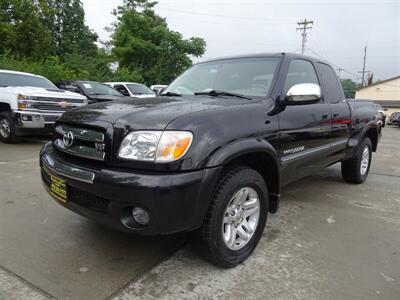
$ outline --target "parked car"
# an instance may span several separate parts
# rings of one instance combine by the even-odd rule
[[[387,122],[388,125],[400,126],[400,112],[393,112]]]
[[[87,97],[89,102],[89,104],[99,102],[118,100],[125,98],[125,96],[116,90],[112,88],[108,85],[98,82],[92,81],[83,81],[77,80],[79,81],[63,81],[56,84],[61,89],[79,93]]]
[[[386,123],[386,114],[381,105],[377,104],[375,104],[376,110],[376,119],[377,123],[379,126],[381,128],[385,127]]]
[[[277,213],[282,186],[340,161],[344,181],[358,184],[363,183],[368,177],[372,154],[377,149],[380,136],[375,118],[376,110],[372,102],[346,101],[343,91],[333,68],[321,60],[299,55],[282,53],[233,57],[196,64],[179,77],[157,98],[143,100],[134,98],[106,103],[98,103],[66,113],[56,123],[53,141],[44,146],[40,154],[41,172],[45,188],[61,205],[87,217],[125,232],[144,235],[159,235],[195,231],[200,247],[207,258],[218,266],[231,267],[243,262],[256,247],[264,231],[268,213]]]
[[[162,90],[168,87],[167,85],[152,85],[150,88],[157,94]]]
[[[378,120],[381,121],[381,126],[384,127],[385,127],[386,123],[386,118],[387,118],[386,114],[384,110],[380,109],[379,111],[378,109]]]
[[[87,100],[84,96],[71,92],[60,90],[51,82],[44,77],[32,74],[14,71],[0,70],[0,141],[7,143],[12,143],[18,141],[20,137],[35,134],[47,134],[51,132],[53,124],[60,115],[71,108],[82,106],[87,104]]]
[[[125,96],[131,97],[144,98],[149,98],[154,97],[156,96],[155,92],[143,84],[131,82],[108,82],[104,84],[106,84],[110,86],[118,91]]]

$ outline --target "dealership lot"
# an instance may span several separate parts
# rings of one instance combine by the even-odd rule
[[[197,257],[189,245],[181,248],[187,238],[183,235],[147,238],[128,235],[103,228],[61,207],[50,198],[41,186],[38,163],[38,152],[44,140],[34,139],[15,145],[0,144],[0,173],[2,177],[0,184],[0,300],[24,297],[43,299],[50,297],[61,299],[102,299],[106,298],[129,299],[177,298],[288,299],[398,299],[400,289],[400,128],[386,128],[378,152],[374,154],[370,176],[364,185],[350,185],[342,181],[339,167],[335,166],[284,188],[280,211],[275,215],[270,215],[264,236],[254,253],[247,262],[231,270],[217,269]]]

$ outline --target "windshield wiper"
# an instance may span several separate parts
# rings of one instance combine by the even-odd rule
[[[172,96],[172,97],[174,96],[179,97],[183,95],[175,92],[173,92],[169,91],[165,93],[161,93],[160,96]]]
[[[199,92],[195,92],[194,95],[206,95],[215,97],[224,96],[230,96],[244,99],[251,100],[252,100],[252,98],[244,96],[243,95],[229,92],[217,90],[209,90],[211,91]]]

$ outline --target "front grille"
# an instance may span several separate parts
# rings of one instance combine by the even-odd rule
[[[64,102],[72,103],[83,104],[85,101],[82,99],[73,99],[67,98],[69,99],[59,98],[41,97],[36,97],[35,100],[42,102],[59,102],[57,103]]]
[[[91,159],[95,160],[104,161],[105,157],[105,137],[103,133],[99,131],[91,129],[81,128],[69,126],[62,124],[58,124],[55,128],[55,133],[56,135],[53,144],[55,148],[63,152],[74,156]]]
[[[88,192],[72,187],[68,186],[68,201],[82,206],[90,209],[102,212],[106,212],[110,202],[110,200],[97,196],[95,194]]]
[[[42,111],[51,111],[64,112],[76,107],[78,107],[77,106],[67,102],[61,103],[55,102],[57,103],[51,102],[47,102],[49,103],[43,102],[36,102],[34,103],[33,104],[33,108]]]

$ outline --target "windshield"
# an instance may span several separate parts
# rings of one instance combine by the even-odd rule
[[[48,80],[42,77],[33,76],[20,74],[4,73],[0,73],[0,86],[29,87],[35,87],[47,89],[58,89],[55,85]]]
[[[268,94],[274,74],[280,59],[275,57],[265,57],[261,58],[247,58],[231,59],[208,62],[195,65],[180,76],[162,93],[173,93],[187,95],[215,90],[238,94],[251,97],[264,96]]]
[[[154,95],[154,92],[146,86],[142,84],[126,84],[126,85],[133,95],[134,94],[149,94]]]
[[[104,95],[119,96],[123,97],[123,95],[119,92],[109,86],[108,85],[96,82],[86,82],[81,84],[81,86],[84,91],[87,95]]]

